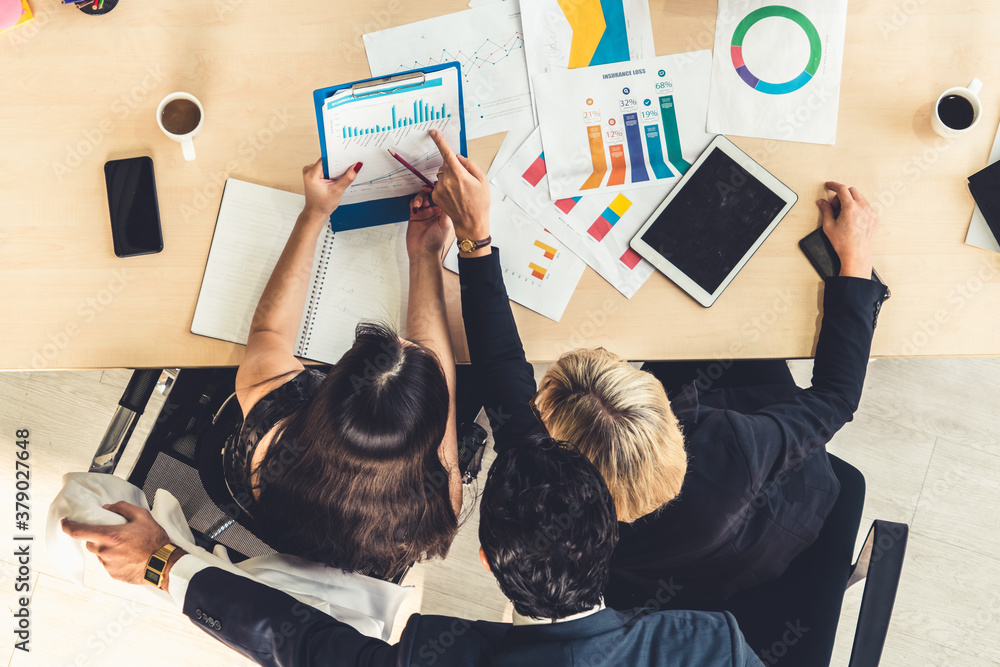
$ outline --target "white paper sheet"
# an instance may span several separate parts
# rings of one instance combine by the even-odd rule
[[[458,147],[460,141],[459,96],[458,75],[447,70],[437,75],[428,77],[423,84],[357,97],[345,91],[330,98],[322,105],[330,176],[335,178],[359,161],[364,165],[357,179],[345,193],[341,203],[348,204],[375,200],[419,192],[424,183],[391,156],[387,149],[393,149],[415,168],[433,181],[443,162],[438,150],[428,133],[431,129],[439,130],[450,145]]]
[[[707,127],[709,132],[831,145],[835,144],[848,0],[782,0],[781,5],[769,0],[719,0],[715,42],[711,97]]]
[[[510,299],[558,323],[566,308],[587,265],[582,260],[569,251],[552,235],[495,187],[491,187],[491,234],[493,245],[500,249],[504,282]],[[444,267],[458,273],[458,245],[453,244],[445,260]]]
[[[977,204],[972,218],[965,243],[969,245],[1000,254],[1000,243],[993,234]],[[1000,130],[998,130],[987,165],[989,166],[1000,160]]]
[[[472,139],[504,131],[516,126],[531,126],[532,120],[530,92],[526,70],[518,0],[507,0],[415,23],[364,35],[364,42],[372,76],[383,76],[440,63],[457,61],[461,64],[467,138]]]
[[[706,50],[625,63],[550,72],[534,76],[539,123],[548,171],[548,182],[551,199],[656,186],[666,182],[676,182],[714,137],[705,132],[712,53]]]
[[[545,173],[547,152],[543,158],[540,134],[537,129],[500,171],[494,183],[528,214],[575,254],[581,258],[626,297],[631,298],[653,272],[653,267],[628,247],[629,241],[669,192],[676,180],[658,186],[619,194],[600,194],[554,201],[549,200]]]

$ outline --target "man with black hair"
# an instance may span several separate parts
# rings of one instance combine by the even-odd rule
[[[503,451],[493,463],[483,490],[480,521],[481,557],[515,607],[514,625],[412,614],[396,646],[361,634],[357,630],[272,588],[210,566],[196,571],[187,583],[183,612],[205,631],[261,665],[342,665],[379,667],[446,666],[614,666],[675,665],[717,667],[757,667],[763,665],[749,648],[731,614],[659,610],[672,593],[669,581],[644,608],[623,612],[604,608],[602,597],[611,557],[617,542],[617,516],[608,490],[597,468],[568,444],[537,436]],[[90,526],[64,521],[64,531],[85,541],[115,579],[141,584],[148,559],[168,543],[167,535],[147,511],[123,502],[110,507],[128,518],[126,525]],[[159,585],[169,591],[171,568],[185,559],[169,557]]]

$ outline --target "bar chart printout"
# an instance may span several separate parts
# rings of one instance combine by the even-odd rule
[[[359,161],[364,165],[357,178],[344,195],[343,203],[355,203],[419,192],[423,183],[390,155],[389,149],[394,150],[427,177],[432,178],[443,163],[440,154],[427,132],[438,128],[452,147],[460,144],[461,121],[459,107],[459,77],[457,69],[447,68],[418,84],[391,88],[362,96],[351,95],[349,90],[339,91],[323,104],[329,175],[334,178]]]
[[[412,111],[408,116],[394,104],[391,111],[391,124],[369,126],[371,127],[342,127],[343,138],[352,137],[395,129],[424,122],[428,120],[435,120],[450,117],[447,108],[447,104],[443,103],[438,107],[432,107],[421,99],[413,102]]]
[[[491,186],[491,233],[495,246],[501,249],[501,264],[504,280],[510,299],[551,319],[559,321],[569,302],[586,267],[582,260],[567,249],[551,234],[494,186]],[[454,272],[458,272],[457,247],[453,244],[445,260],[444,266]],[[533,159],[538,160],[537,152]]]
[[[678,180],[713,137],[705,131],[712,60],[708,50],[631,62],[552,72],[536,75],[536,102],[545,157],[550,198],[555,201],[576,195],[631,190]]]
[[[660,203],[677,179],[666,181],[656,188],[647,188],[620,193],[607,193],[568,197],[554,201],[549,198],[547,181],[548,151],[542,153],[540,132],[537,128],[493,179],[496,186],[525,211],[531,211],[534,218],[569,250],[581,258],[624,295],[630,298],[653,272],[653,267],[630,249],[627,243]],[[543,280],[549,275],[546,249],[536,243],[535,252],[531,257],[532,278]]]

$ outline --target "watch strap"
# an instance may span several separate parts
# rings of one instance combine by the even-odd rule
[[[468,253],[473,252],[488,245],[492,242],[492,236],[488,236],[484,239],[480,240],[473,240],[468,238],[460,240],[458,243],[458,247],[460,251]]]
[[[147,562],[144,577],[145,582],[158,588],[162,588],[164,570],[165,570],[170,557],[177,548],[175,545],[168,543],[152,554]]]

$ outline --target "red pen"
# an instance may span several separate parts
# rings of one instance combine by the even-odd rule
[[[434,184],[430,180],[417,170],[404,159],[394,151],[391,149],[387,149],[390,154],[407,169],[419,178],[433,190]]]

